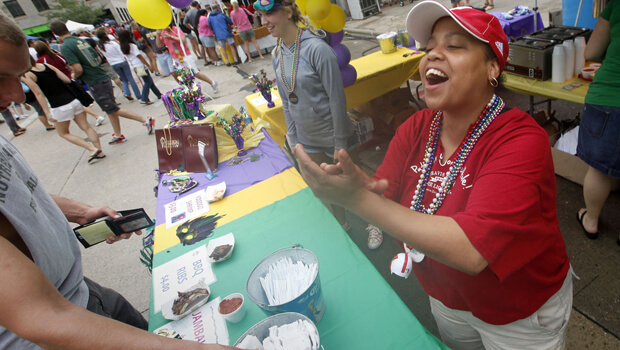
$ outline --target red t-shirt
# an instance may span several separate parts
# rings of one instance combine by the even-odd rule
[[[56,53],[56,57],[52,57],[45,53],[41,54],[36,61],[38,63],[46,63],[51,65],[58,69],[70,78],[71,78],[71,74],[67,66],[66,59],[60,53]]]
[[[426,257],[422,262],[413,266],[413,270],[427,293],[453,309],[469,311],[485,322],[498,325],[505,324],[527,317],[540,308],[562,285],[570,266],[556,212],[556,185],[552,158],[547,134],[529,115],[517,109],[506,109],[497,117],[480,138],[465,163],[463,169],[436,215],[452,217],[463,230],[474,246],[490,264],[479,275],[471,276]],[[374,178],[385,178],[390,182],[385,196],[409,208],[419,179],[429,131],[434,111],[426,109],[415,114],[399,127]],[[432,169],[424,201],[425,206],[429,205],[456,155],[446,161],[438,156]],[[439,142],[437,155],[443,154],[443,148]]]

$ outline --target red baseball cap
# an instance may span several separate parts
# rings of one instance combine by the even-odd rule
[[[457,22],[460,26],[477,39],[489,45],[497,57],[500,65],[500,70],[503,70],[507,59],[509,50],[507,38],[497,17],[482,11],[474,9],[470,7],[461,7],[450,9],[438,2],[434,1],[423,1],[412,8],[409,13],[406,20],[406,25],[409,35],[419,42],[422,47],[425,47],[435,24],[439,19],[449,16]]]

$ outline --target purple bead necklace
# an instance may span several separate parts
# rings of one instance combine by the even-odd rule
[[[439,111],[436,113],[432,122],[428,140],[425,150],[424,162],[421,169],[420,178],[416,187],[410,209],[431,215],[435,214],[440,207],[455,181],[469,155],[480,137],[491,123],[502,110],[505,105],[502,99],[498,96],[494,94],[490,101],[477,119],[474,126],[461,143],[457,151],[457,156],[455,161],[450,167],[448,173],[442,180],[441,185],[431,203],[427,208],[423,203],[432,167],[436,159],[436,153],[442,125],[443,112]]]

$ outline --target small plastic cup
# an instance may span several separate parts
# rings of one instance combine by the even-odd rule
[[[593,67],[584,67],[582,70],[582,77],[585,79],[591,79],[595,76],[596,72],[597,69]]]
[[[218,307],[218,312],[229,322],[233,323],[237,323],[241,321],[245,316],[246,312],[244,308],[244,296],[239,293],[233,293],[224,298],[220,303]],[[223,313],[221,309],[223,303],[228,300],[237,299],[235,298],[241,299],[241,303],[236,309],[232,311],[227,313]]]

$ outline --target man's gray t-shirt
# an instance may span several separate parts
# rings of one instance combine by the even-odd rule
[[[84,280],[81,261],[81,255],[77,240],[66,218],[54,201],[42,185],[19,151],[8,141],[0,135],[0,211],[11,223],[27,246],[35,263],[66,299],[77,305],[86,308],[89,297],[89,292]],[[42,349],[36,345],[20,338],[13,333],[0,326],[0,349]]]
[[[191,8],[186,14],[183,23],[190,23],[196,32],[198,29],[198,23],[199,19],[198,14],[199,10],[195,8]]]

